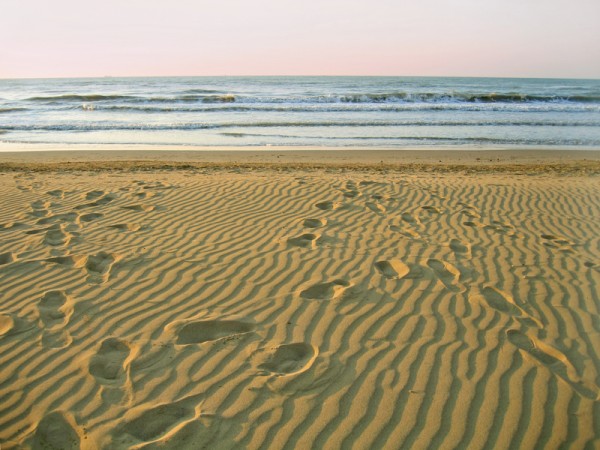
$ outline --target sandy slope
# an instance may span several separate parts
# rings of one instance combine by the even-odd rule
[[[600,446],[600,184],[595,177],[378,173],[330,170],[282,172],[196,169],[134,173],[86,172],[42,173],[18,172],[0,173],[0,442],[4,448],[318,448],[542,448]]]

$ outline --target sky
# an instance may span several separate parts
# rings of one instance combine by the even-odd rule
[[[355,75],[553,77],[600,78],[600,0],[203,0],[2,0],[0,12],[0,78],[41,77],[257,75]]]

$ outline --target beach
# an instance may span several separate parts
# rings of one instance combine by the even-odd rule
[[[154,449],[323,448],[596,448],[600,447],[600,151],[486,150],[473,151],[297,150],[281,147],[267,150],[169,151],[1,152],[0,159],[0,448]]]

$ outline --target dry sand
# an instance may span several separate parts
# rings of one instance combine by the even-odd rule
[[[381,163],[380,156],[341,161],[342,154],[314,154],[276,164],[277,153],[250,156],[137,155],[116,153],[0,155],[0,448],[168,448],[172,449],[223,448],[600,448],[600,193],[598,153],[513,156],[501,153],[478,155],[429,155],[427,162],[405,154]]]

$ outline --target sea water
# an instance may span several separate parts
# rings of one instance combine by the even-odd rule
[[[267,147],[272,146],[366,148],[532,148],[600,148],[600,80],[477,78],[373,77],[173,77],[169,78],[113,78],[0,80],[0,149],[11,149],[27,143],[28,149],[44,143],[67,149],[72,144],[99,145],[103,144],[190,147]]]

